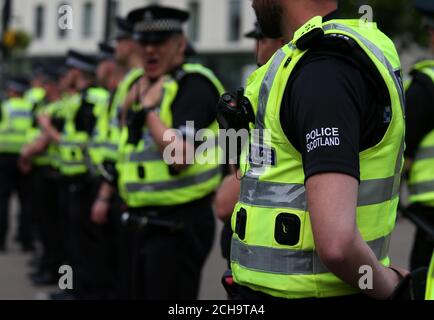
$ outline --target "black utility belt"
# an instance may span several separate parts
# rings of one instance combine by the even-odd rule
[[[175,232],[180,230],[184,228],[183,222],[177,219],[170,219],[159,216],[157,212],[153,211],[146,210],[140,209],[135,209],[123,213],[121,217],[122,223],[125,226],[132,227],[140,229],[149,228],[157,228],[166,230],[171,232]]]

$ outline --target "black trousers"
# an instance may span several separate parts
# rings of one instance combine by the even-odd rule
[[[109,298],[113,291],[114,281],[114,277],[109,257],[114,250],[107,242],[107,230],[106,226],[94,224],[91,220],[90,216],[93,203],[96,198],[97,192],[100,184],[98,179],[83,175],[83,176],[71,178],[66,178],[66,184],[67,228],[68,240],[67,238],[68,260],[73,270],[73,275],[74,293],[77,299],[104,299]]]
[[[209,196],[203,199],[184,205],[170,207],[146,208],[131,210],[132,214],[143,215],[181,227],[175,230],[161,226],[149,225],[139,230],[135,229],[132,234],[130,247],[133,257],[133,269],[131,273],[133,285],[137,284],[138,295],[132,297],[150,300],[186,300],[197,299],[199,291],[202,269],[212,247],[215,229],[215,223],[211,203],[211,197]]]
[[[430,263],[434,250],[434,242],[422,229],[418,228],[417,229],[411,254],[410,263],[410,267],[412,271],[421,267],[428,267]],[[428,223],[430,227],[434,229],[434,208],[422,206],[423,205],[413,205],[408,209],[425,220]]]
[[[18,239],[24,247],[25,246],[32,245],[34,240],[34,223],[32,214],[31,197],[31,179],[30,175],[22,175],[17,167],[18,155],[12,154],[0,154],[0,243],[5,244],[9,225],[9,204],[12,193],[17,192],[20,206],[20,211],[18,223]]]
[[[64,253],[62,227],[60,213],[60,176],[55,170],[47,166],[36,166],[33,170],[33,186],[32,190],[33,198],[33,208],[36,217],[37,233],[42,249],[42,254],[41,263],[39,267],[39,271],[57,275],[59,268],[63,261],[64,257]]]

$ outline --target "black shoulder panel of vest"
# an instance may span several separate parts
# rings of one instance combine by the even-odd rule
[[[346,61],[352,64],[359,69],[366,78],[376,89],[377,96],[381,105],[390,105],[390,97],[388,89],[382,77],[377,68],[371,59],[357,43],[356,41],[344,35],[338,34],[328,34],[312,45],[309,50],[309,54],[317,55],[330,55]]]

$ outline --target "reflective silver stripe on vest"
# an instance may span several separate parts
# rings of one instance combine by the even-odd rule
[[[292,184],[260,181],[254,178],[248,177],[244,177],[241,185],[240,202],[249,205],[267,207],[272,207],[289,208],[301,210],[306,210],[306,194],[304,185],[300,184]]]
[[[396,188],[396,181],[399,181],[401,175],[397,175],[383,179],[363,180],[360,184],[358,190],[358,200],[357,207],[377,204],[396,198],[399,194],[399,188]]]
[[[433,158],[434,158],[434,147],[421,147],[417,152],[415,159],[415,161],[428,159]]]
[[[405,100],[404,96],[403,85],[401,81],[397,77],[393,68],[391,64],[382,51],[376,45],[366,38],[357,32],[343,24],[333,23],[323,26],[324,31],[333,30],[338,30],[346,32],[352,34],[356,38],[360,40],[371,52],[387,69],[394,82],[400,98],[401,105],[401,109],[405,112]]]
[[[18,130],[11,128],[6,128],[8,129],[0,130],[0,134],[18,134],[22,135],[27,134],[27,130]]]
[[[84,148],[88,145],[85,143],[79,142],[65,141],[61,141],[60,144],[61,146],[68,147],[77,147]]]
[[[258,246],[249,246],[242,242],[237,238],[233,236],[231,247],[231,261],[238,264],[243,267],[252,270],[269,273],[288,275],[309,275],[329,272],[327,268],[321,261],[318,255],[315,251],[307,251],[288,249],[281,249]],[[387,257],[390,239],[390,235],[385,237],[374,240],[367,243],[379,261]]]
[[[409,185],[409,190],[411,195],[418,195],[427,193],[434,192],[434,181],[428,181],[426,182],[422,182]]]
[[[284,49],[279,49],[274,56],[271,64],[262,82],[259,95],[258,107],[255,126],[258,129],[265,129],[264,119],[270,91],[279,68],[287,54],[282,50]]]
[[[145,162],[150,161],[155,161],[162,160],[163,158],[161,154],[161,153],[156,150],[149,150],[147,151],[137,152],[130,155],[129,161],[135,163]]]
[[[20,118],[18,117],[25,118],[31,118],[32,116],[32,112],[27,110],[26,111],[22,111],[14,110],[15,111],[11,111],[9,115],[10,115],[11,118]]]
[[[305,188],[303,184],[291,184],[262,181],[249,177],[244,177],[241,185],[240,202],[249,205],[266,207],[287,208],[305,211],[307,209]],[[388,178],[381,179],[365,180],[360,183],[358,190],[358,201],[357,206],[366,206],[381,203],[393,199],[399,195],[399,188],[396,188],[396,180],[399,180],[399,174]]]
[[[198,184],[203,183],[213,178],[220,173],[220,168],[215,168],[193,176],[191,176],[175,180],[166,181],[162,182],[146,183],[132,183],[126,184],[126,188],[127,192],[146,192],[163,191],[182,188],[187,187]]]
[[[113,144],[105,142],[92,142],[94,143],[90,143],[88,146],[92,148],[102,148],[109,149],[113,151],[117,151],[118,149],[118,148],[117,144]]]

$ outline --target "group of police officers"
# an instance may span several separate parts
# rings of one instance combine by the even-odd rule
[[[222,280],[231,297],[249,299],[307,299],[316,298],[341,299],[368,297],[383,299],[407,295],[394,289],[412,274],[391,264],[386,251],[396,218],[404,141],[404,99],[399,60],[392,42],[376,28],[337,17],[335,0],[308,1],[311,6],[299,6],[299,1],[252,1],[260,24],[247,36],[257,40],[258,70],[249,78],[244,99],[255,119],[244,128],[251,131],[250,151],[269,152],[271,159],[254,159],[243,152],[238,166],[221,166],[219,145],[204,150],[195,137],[198,130],[207,129],[207,139],[217,140],[219,124],[216,120],[224,88],[212,71],[199,64],[186,63],[186,58],[192,51],[182,30],[189,14],[178,9],[153,5],[137,9],[117,21],[116,47],[101,43],[97,60],[73,50],[69,51],[63,67],[41,66],[34,70],[30,86],[22,79],[11,79],[6,84],[7,99],[2,102],[0,136],[0,251],[7,250],[8,205],[11,194],[17,190],[20,202],[18,237],[24,251],[32,251],[36,240],[41,246],[30,277],[35,285],[58,284],[60,265],[71,265],[73,272],[73,289],[52,293],[52,299],[197,299],[202,268],[211,249],[215,233],[214,213],[226,223],[222,237],[223,251],[233,272]],[[431,223],[434,203],[434,121],[427,115],[434,114],[434,61],[428,60],[417,63],[412,72],[412,82],[407,85],[407,126],[412,130],[406,138],[408,164],[411,210],[426,216]],[[376,108],[367,122],[361,115],[356,138],[350,137],[353,132],[342,121],[328,121],[335,114],[332,105],[344,102],[329,94],[346,75],[355,75],[355,69],[367,71],[369,80],[354,80],[353,87],[371,80],[377,94],[361,89],[359,98]],[[304,149],[304,135],[317,127],[335,125],[343,146],[332,156],[330,146],[313,155]],[[434,246],[424,231],[418,230],[411,269],[429,264]],[[358,271],[351,267],[358,263],[371,265],[375,272],[375,289],[363,294],[356,288]],[[416,1],[416,7],[424,14],[434,48],[434,1]],[[321,80],[314,74],[310,86],[306,82],[314,66],[330,79],[323,90],[314,86]],[[325,119],[323,124],[296,109],[298,105]],[[342,84],[342,96],[354,98],[352,89]],[[237,100],[223,108],[242,108]],[[196,161],[213,153],[215,161]],[[328,115],[316,109],[319,100]],[[376,123],[378,114],[379,126],[368,127],[368,122]],[[167,154],[168,147],[178,152]]]

